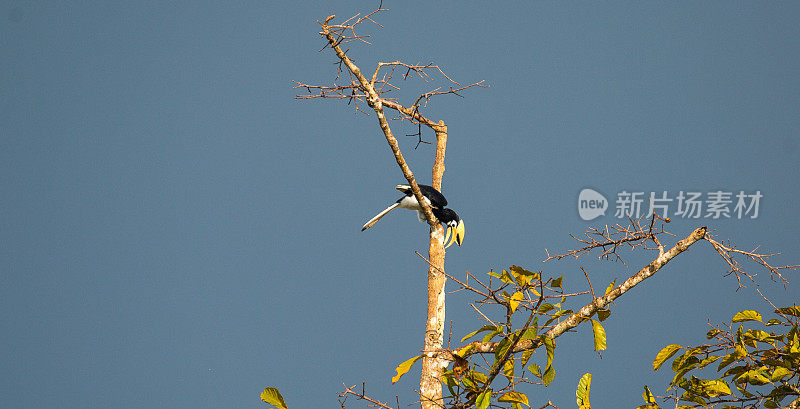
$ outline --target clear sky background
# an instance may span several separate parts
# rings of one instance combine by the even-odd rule
[[[0,408],[255,408],[264,386],[278,386],[292,408],[339,407],[335,394],[346,384],[367,383],[367,392],[383,400],[413,403],[419,368],[391,386],[395,365],[418,353],[424,332],[426,268],[413,251],[427,249],[427,228],[411,212],[397,211],[363,234],[360,225],[399,196],[393,187],[404,180],[375,121],[340,101],[295,101],[291,80],[330,85],[334,77],[334,59],[319,36],[316,20],[371,11],[378,2],[327,2],[0,1],[0,340]],[[616,222],[613,202],[619,192],[762,192],[758,218],[686,219],[674,216],[668,229],[682,239],[700,225],[746,249],[759,245],[765,252],[782,251],[775,264],[800,263],[800,183],[800,4],[793,2],[578,2],[383,2],[390,11],[377,16],[384,29],[370,27],[374,47],[352,44],[350,55],[370,73],[377,61],[435,62],[464,84],[485,79],[492,86],[434,99],[424,113],[450,125],[444,192],[468,226],[465,245],[448,249],[446,269],[456,276],[519,265],[563,278],[568,291],[588,288],[579,266],[587,267],[596,288],[630,275],[654,256],[634,253],[624,264],[586,260],[542,263],[546,252],[575,248],[568,234]],[[592,402],[598,407],[638,406],[644,383],[661,392],[672,374],[650,370],[653,356],[668,343],[703,343],[707,320],[718,322],[745,308],[769,310],[750,284],[740,291],[708,243],[700,243],[618,301],[607,323],[608,349],[601,358],[592,352],[591,332],[586,327],[557,339],[555,383],[525,390],[534,402],[573,407],[575,386],[582,373],[593,372]],[[420,181],[429,183],[433,149],[425,144],[414,151],[413,127],[394,123],[407,158]],[[464,293],[449,296],[446,309],[456,340],[479,325]],[[588,186],[613,201],[607,215],[587,223],[578,216],[577,194]],[[785,290],[758,270],[761,289],[780,305],[798,302],[800,277],[793,273]],[[445,83],[405,82],[400,98],[409,105],[415,94]]]

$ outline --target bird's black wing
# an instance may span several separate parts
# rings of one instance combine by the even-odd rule
[[[429,199],[434,207],[442,208],[446,207],[447,203],[446,199],[439,191],[432,187],[427,185],[419,185],[421,191],[423,195]]]
[[[432,207],[441,208],[445,208],[448,202],[445,197],[437,190],[431,186],[427,185],[419,184],[420,191],[424,196],[430,200]],[[396,189],[409,196],[413,195],[410,185],[398,185]]]

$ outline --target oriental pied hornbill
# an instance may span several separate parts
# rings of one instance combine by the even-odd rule
[[[455,242],[460,246],[462,244],[465,234],[464,223],[458,215],[452,209],[446,208],[447,202],[446,198],[437,190],[431,186],[419,184],[419,189],[431,207],[432,212],[439,221],[447,226],[447,231],[444,238],[444,242],[447,242],[452,230],[452,239],[445,249]],[[426,219],[421,207],[413,193],[409,184],[397,185],[396,189],[405,194],[393,204],[368,221],[362,228],[363,231],[373,226],[379,220],[388,213],[398,207],[417,211],[419,222],[425,222]]]

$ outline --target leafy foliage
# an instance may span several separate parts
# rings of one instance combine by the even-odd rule
[[[281,409],[287,409],[286,403],[283,397],[277,389],[273,387],[266,387],[260,396],[262,401],[269,404]]]
[[[671,369],[675,374],[667,391],[672,394],[660,398],[672,400],[678,408],[715,407],[725,408],[744,407],[778,408],[788,400],[794,404],[800,403],[800,332],[797,327],[800,322],[800,308],[793,306],[773,310],[777,317],[764,323],[761,313],[753,310],[746,310],[736,313],[729,323],[712,326],[706,335],[708,343],[697,346],[668,345],[657,354],[653,362],[654,371],[660,369],[664,363],[678,352],[683,352],[672,359]],[[644,404],[638,408],[659,408],[656,399],[645,385]],[[746,329],[744,324],[734,325],[741,322],[755,323],[760,327]],[[700,375],[711,371],[711,376],[707,378]]]
[[[392,383],[396,383],[405,373],[407,373],[416,361],[423,357],[423,355],[418,355],[407,360],[400,364],[396,369],[396,375],[392,379]]]
[[[590,398],[589,400],[591,386],[592,374],[590,373],[586,373],[580,378],[576,391],[576,402],[579,409],[591,409]]]
[[[534,272],[513,264],[500,272],[488,271],[488,281],[483,281],[468,273],[478,284],[480,289],[468,288],[484,297],[477,303],[485,308],[498,307],[505,312],[503,320],[492,321],[487,317],[491,314],[480,314],[489,322],[465,335],[459,340],[468,344],[452,349],[453,365],[442,373],[442,381],[449,393],[445,398],[445,407],[471,407],[483,408],[489,405],[503,407],[503,403],[514,409],[530,405],[528,396],[516,388],[521,384],[538,384],[547,386],[555,379],[556,371],[554,366],[556,342],[545,332],[573,314],[573,309],[565,307],[568,299],[578,296],[585,296],[588,292],[564,294],[564,277],[543,278],[541,272]],[[592,323],[595,350],[600,351],[606,349],[606,338],[605,331],[599,321],[586,319]],[[535,350],[543,345],[545,353],[538,360],[534,359]],[[584,391],[586,403],[588,409],[588,391]],[[589,378],[582,383],[588,387]],[[487,344],[492,347],[486,351]],[[610,311],[606,310],[606,318]]]

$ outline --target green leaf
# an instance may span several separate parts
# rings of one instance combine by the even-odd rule
[[[514,284],[514,280],[512,276],[508,273],[508,271],[504,269],[503,272],[500,277],[501,281],[508,284]]]
[[[536,376],[540,378],[541,378],[542,375],[541,370],[538,364],[537,363],[533,363],[527,367],[528,370]]]
[[[562,288],[563,274],[557,278],[552,280],[550,285],[551,287]]]
[[[763,322],[761,315],[757,311],[751,310],[743,310],[734,315],[734,316],[730,322],[752,321],[756,321]]]
[[[707,407],[706,400],[701,397],[688,392],[687,392],[682,395],[680,399],[688,401],[697,403],[703,406]],[[680,405],[677,409],[691,409],[696,408],[696,405]]]
[[[655,398],[647,386],[645,384],[644,388],[644,392],[642,395],[644,401],[648,404],[656,404]]]
[[[527,329],[522,335],[521,338],[522,340],[529,339],[535,339],[537,336],[537,331],[538,329],[536,325],[535,326],[536,322],[534,321]],[[537,317],[535,320],[539,318]]]
[[[466,356],[475,349],[475,345],[473,344],[469,344],[465,346],[458,349],[454,351],[454,354],[458,355],[460,357],[464,357]]]
[[[504,376],[507,378],[509,382],[513,382],[515,367],[514,361],[513,359],[509,359],[504,363],[503,372]]]
[[[528,361],[535,351],[536,350],[525,350],[522,356],[522,360],[520,364],[521,368],[524,368],[527,364]]]
[[[508,338],[505,338],[497,344],[494,351],[495,355],[495,361],[499,361],[503,357],[506,352],[511,346],[514,342]]]
[[[771,381],[777,381],[781,379],[786,376],[790,375],[793,372],[788,369],[783,367],[777,367],[770,376]]]
[[[617,281],[616,277],[615,279],[611,281],[611,282],[606,289],[606,295],[612,291],[614,290],[614,286],[617,282]]]
[[[545,386],[547,386],[554,380],[555,376],[555,371],[553,367],[549,366],[546,370],[542,377],[542,380]]]
[[[751,329],[744,333],[743,337],[745,341],[755,341],[762,342],[767,343],[775,347],[774,342],[775,337],[769,333],[764,331]],[[757,347],[756,346],[755,342],[749,342],[753,347]]]
[[[489,341],[497,335],[502,333],[504,329],[500,326],[496,326],[494,330],[486,334],[482,339],[483,342],[487,342]]]
[[[271,387],[266,387],[260,396],[262,401],[279,408],[284,409],[288,409],[284,399],[280,393],[277,388]]]
[[[405,373],[407,373],[416,361],[423,357],[423,355],[419,355],[414,357],[413,357],[402,363],[396,368],[397,375],[392,378],[392,384],[396,383]]]
[[[447,386],[451,395],[455,396],[456,394],[455,389],[458,385],[458,381],[454,378],[454,373],[451,369],[447,371],[443,371],[442,376],[443,381]]]
[[[531,281],[539,279],[539,274],[527,270],[521,267],[515,265],[511,265],[509,269],[516,280],[518,285],[521,286],[530,285]]]
[[[595,351],[599,351],[606,350],[607,345],[606,344],[606,340],[607,340],[605,331],[600,322],[595,320],[591,320],[594,337],[594,347]]]
[[[470,378],[471,377],[462,377],[462,382],[467,390],[474,391],[480,390],[479,389],[479,388],[475,381]]]
[[[740,375],[736,380],[739,381],[743,381],[757,386],[760,385],[764,385],[771,382],[760,369],[755,369],[746,372]]]
[[[748,370],[748,366],[746,365],[739,365],[741,366],[737,366],[729,368],[723,375],[723,377],[728,377],[732,375],[735,377],[744,372]]]
[[[451,369],[444,369],[442,372],[442,377],[445,381],[446,384],[449,380],[455,380],[454,375],[455,377],[455,371]]]
[[[580,379],[576,391],[576,401],[579,408],[591,408],[590,401],[590,390],[591,386],[592,374],[590,373],[585,373]]]
[[[476,408],[479,409],[486,409],[489,405],[491,399],[492,391],[490,388],[486,388],[488,389],[486,390],[479,395],[476,399]]]
[[[610,293],[615,287],[615,285],[616,279],[614,279],[607,287],[605,291],[605,293],[606,295]]]
[[[539,273],[533,272],[521,267],[514,265],[513,265],[508,268],[513,272],[520,275],[532,276],[534,279],[538,279],[539,275]]]
[[[464,341],[481,332],[488,331],[493,331],[497,330],[500,326],[490,325],[484,325],[484,326],[462,337],[461,342],[465,342]]]
[[[703,368],[707,366],[709,364],[714,362],[720,358],[719,356],[711,355],[709,357],[702,360],[698,363],[697,368]]]
[[[553,339],[546,336],[542,336],[544,345],[545,345],[547,357],[547,362],[546,366],[549,367],[552,365],[554,358],[555,341]]]
[[[719,365],[718,366],[717,371],[718,371],[730,364],[747,355],[746,350],[741,346],[737,344],[735,347],[735,351],[723,357]]]
[[[718,380],[701,381],[701,387],[703,394],[709,397],[715,397],[723,395],[731,395],[731,391],[728,385],[725,381],[721,379],[716,379]]]
[[[795,316],[800,317],[800,307],[798,306],[793,306],[791,307],[785,307],[775,310],[775,313],[781,313]]]
[[[524,394],[519,392],[513,391],[509,391],[511,392],[507,392],[498,398],[498,402],[513,403],[522,403],[530,407],[528,397]]]
[[[686,372],[696,367],[700,363],[700,359],[695,356],[695,349],[688,349],[684,354],[679,357],[675,358],[672,363],[672,370],[677,373]]]
[[[790,386],[783,384],[772,390],[768,395],[779,403],[788,396],[791,396],[796,394]]]
[[[664,362],[676,353],[679,349],[684,348],[680,345],[676,344],[672,344],[663,348],[657,355],[652,364],[653,364],[654,371],[658,370],[662,366]]]
[[[509,301],[510,309],[512,314],[515,312],[520,302],[524,297],[523,293],[519,291],[516,291],[511,297]]]
[[[597,313],[599,321],[603,322],[604,321],[610,316],[611,312],[610,310],[606,309],[600,309],[602,310],[598,310]]]
[[[542,314],[554,309],[555,308],[552,304],[548,303],[544,303],[539,307],[538,312],[540,314]]]
[[[472,370],[469,375],[470,378],[479,383],[486,384],[488,380],[488,379],[487,375],[481,372],[476,371]]]
[[[768,358],[764,358],[760,360],[764,364],[772,368],[783,367],[787,369],[792,369],[792,365],[789,363],[781,360]]]

